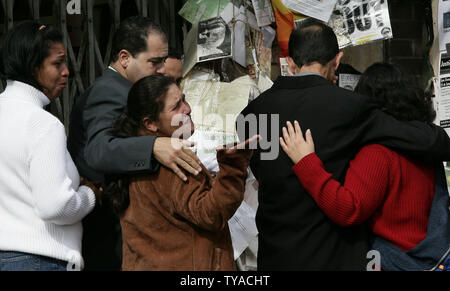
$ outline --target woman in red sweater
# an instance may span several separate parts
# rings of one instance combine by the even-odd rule
[[[435,191],[435,172],[432,164],[411,157],[407,157],[378,144],[365,145],[350,163],[343,186],[326,171],[320,159],[314,152],[314,146],[311,131],[307,129],[304,140],[299,123],[295,121],[293,126],[289,121],[283,131],[283,136],[280,140],[282,148],[295,164],[293,170],[305,188],[328,217],[341,226],[348,226],[360,224],[367,220],[374,234],[403,251],[409,251],[426,238],[430,212]],[[363,73],[355,91],[370,97],[379,108],[400,120],[416,120],[432,122],[435,117],[431,99],[422,90],[414,89],[413,84],[407,80],[397,67],[387,64],[374,64]]]

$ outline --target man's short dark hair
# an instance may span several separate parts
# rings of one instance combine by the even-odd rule
[[[336,36],[332,29],[325,24],[310,17],[309,19],[302,21],[300,25],[291,33],[289,41],[289,54],[297,66],[309,65],[315,62],[325,65],[333,59],[339,52],[339,48]]]
[[[42,91],[42,87],[37,81],[35,75],[36,70],[41,66],[50,53],[50,47],[55,43],[63,43],[63,34],[57,29],[50,26],[43,26],[40,22],[28,20],[21,22],[12,28],[5,36],[1,52],[0,70],[3,78],[23,82],[36,88]]]
[[[118,60],[118,55],[121,50],[127,50],[135,58],[138,54],[147,50],[147,40],[149,35],[154,34],[159,34],[166,43],[167,41],[167,37],[166,33],[162,27],[154,23],[150,18],[141,16],[134,16],[124,20],[120,25],[113,38],[111,54],[111,62],[114,62]]]

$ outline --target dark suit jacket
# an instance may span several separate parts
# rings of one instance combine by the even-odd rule
[[[329,172],[339,181],[343,182],[349,162],[363,145],[370,143],[379,143],[404,153],[431,159],[450,160],[450,140],[444,130],[439,127],[418,122],[400,122],[376,109],[369,103],[368,98],[334,86],[320,76],[311,75],[299,77],[279,77],[271,88],[248,105],[241,113],[245,116],[252,114],[279,114],[280,123],[275,125],[280,134],[272,137],[277,140],[281,135],[281,128],[288,121],[298,120],[303,130],[311,129],[315,144],[315,150]],[[369,260],[365,258],[369,248],[369,232],[366,225],[344,228],[332,222],[320,209],[304,189],[292,170],[293,163],[280,147],[278,157],[273,160],[261,160],[262,149],[256,150],[251,161],[251,168],[259,182],[259,206],[256,217],[259,234],[258,270],[365,270]],[[271,138],[267,133],[259,132],[265,140]],[[238,127],[240,139],[246,138],[244,132],[240,132]]]
[[[155,140],[155,136],[143,136],[124,139],[111,136],[108,132],[111,128],[114,120],[126,109],[128,93],[131,87],[132,83],[116,72],[110,69],[106,69],[101,77],[76,100],[71,115],[68,143],[69,151],[81,175],[89,180],[104,181],[104,174],[114,174],[133,173],[147,171],[156,171],[158,164],[156,160],[152,158],[153,145]]]

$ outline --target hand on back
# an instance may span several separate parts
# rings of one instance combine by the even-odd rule
[[[299,124],[296,120],[294,123],[294,128],[291,123],[292,122],[287,121],[287,128],[283,127],[282,131],[283,133],[283,137],[280,137],[280,143],[282,148],[292,161],[296,164],[303,158],[311,153],[315,152],[314,144],[310,129],[308,129],[305,134],[306,138],[303,138],[303,134]]]

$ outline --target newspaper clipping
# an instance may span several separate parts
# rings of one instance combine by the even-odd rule
[[[354,91],[359,81],[360,77],[360,75],[352,74],[339,74],[339,87],[352,91]]]
[[[440,79],[439,88],[436,92],[436,98],[438,98],[438,102],[437,107],[438,108],[437,113],[439,121],[439,125],[446,129],[447,133],[450,134],[450,55],[442,53],[440,63]]]
[[[388,0],[338,0],[334,11],[330,19],[329,24],[334,30],[337,35],[340,47],[341,48],[351,45],[358,45],[380,39],[388,39],[393,37],[388,8]]]
[[[328,22],[336,2],[336,0],[323,0],[317,1],[319,0],[281,0],[284,5],[288,8],[295,11],[300,13],[323,21]]]
[[[221,58],[232,57],[232,34],[230,29],[225,21],[221,17],[213,18],[199,22],[198,29],[197,52],[198,62],[207,61]]]

